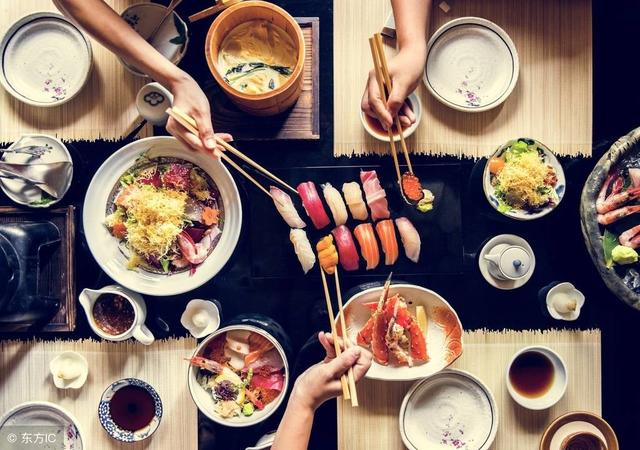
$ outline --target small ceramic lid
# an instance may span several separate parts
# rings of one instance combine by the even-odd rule
[[[528,272],[530,268],[530,255],[523,247],[513,246],[504,250],[500,258],[500,268],[502,272],[510,278],[516,279],[525,276]]]
[[[576,320],[580,316],[581,309],[585,302],[585,295],[572,284],[568,282],[564,282],[558,284],[550,289],[546,296],[546,304],[548,312],[554,319],[570,321]],[[573,308],[567,309],[565,302],[568,300],[574,300]]]
[[[73,351],[66,351],[55,357],[50,363],[50,370],[56,387],[62,389],[77,389],[83,386],[87,380],[88,372],[88,361],[80,354]]]
[[[214,302],[199,299],[195,299],[190,301],[181,317],[181,324],[196,338],[202,338],[212,333],[218,329],[220,324],[220,314],[217,306]]]

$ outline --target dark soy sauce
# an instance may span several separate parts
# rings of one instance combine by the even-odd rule
[[[383,127],[381,123],[376,119],[372,117],[365,113],[365,119],[367,123],[375,134],[379,135],[383,137],[388,137],[388,133]],[[394,136],[400,135],[394,122],[391,129]],[[413,110],[413,106],[411,101],[407,100],[405,102],[409,107],[409,108]]]
[[[554,376],[554,367],[552,361],[545,355],[537,351],[527,351],[516,357],[509,371],[509,378],[512,385],[519,394],[526,397],[533,398],[542,396],[547,393],[553,384]]]
[[[139,430],[150,424],[155,415],[155,403],[153,398],[147,390],[137,386],[125,386],[114,393],[110,403],[110,410],[111,416],[116,425],[124,430],[133,431]]]

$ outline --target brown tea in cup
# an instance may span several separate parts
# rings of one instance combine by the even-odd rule
[[[590,432],[576,432],[566,437],[561,443],[560,450],[607,450],[607,447],[600,437]]]

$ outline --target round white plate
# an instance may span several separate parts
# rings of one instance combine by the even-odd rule
[[[499,156],[509,147],[515,143],[518,139],[514,139],[507,142],[499,147],[487,160],[483,173],[483,190],[488,201],[495,210],[506,216],[514,219],[523,221],[532,220],[542,217],[548,214],[559,205],[563,198],[566,190],[566,179],[561,165],[557,158],[547,146],[534,139],[530,139],[536,147],[544,152],[545,156],[545,162],[555,170],[557,182],[554,188],[558,197],[558,201],[555,205],[546,207],[536,212],[531,212],[519,209],[513,209],[506,211],[499,211],[499,202],[495,194],[495,189],[491,182],[491,174],[489,170],[489,162],[491,158]],[[530,138],[520,138],[524,140]]]
[[[21,435],[19,431],[28,432],[24,427],[29,427],[33,433],[45,433],[45,429],[37,427],[47,427],[47,431],[52,432],[55,428],[56,440],[60,436],[64,436],[64,446],[60,447],[60,441],[55,442],[55,448],[63,448],[65,450],[81,450],[84,448],[82,438],[83,434],[76,418],[70,413],[58,405],[48,402],[25,402],[9,410],[0,420],[0,432],[10,443],[12,439],[11,435],[16,435],[19,440]],[[44,443],[41,448],[47,448],[48,444]],[[12,427],[18,427],[14,433]],[[16,440],[19,446],[20,441]]]
[[[430,92],[441,102],[457,110],[472,112],[486,111],[499,105],[511,94],[517,82],[519,70],[519,59],[514,43],[503,29],[486,19],[475,17],[462,17],[446,23],[436,31],[429,41],[427,57],[423,80]]]
[[[37,158],[26,154],[16,153],[4,153],[0,154],[0,160],[9,163],[18,163],[22,164],[31,163],[48,163],[72,161],[71,155],[63,142],[52,136],[37,134],[28,134],[23,136],[8,148],[10,149],[30,145],[45,145],[51,150]],[[43,192],[40,188],[20,180],[12,179],[0,178],[0,187],[7,196],[16,203],[36,208],[46,208],[59,202],[64,196],[70,187],[73,177],[73,167],[72,167],[64,190],[60,198],[54,199],[47,203],[41,203]]]
[[[524,285],[531,277],[535,270],[535,255],[531,247],[527,241],[518,236],[510,234],[502,234],[494,237],[485,244],[478,255],[478,263],[481,274],[489,284],[499,289],[506,290],[510,290],[518,288]],[[531,256],[530,269],[528,273],[523,277],[516,280],[501,280],[496,278],[489,272],[488,265],[490,262],[483,257],[498,244],[516,245],[526,249]]]
[[[92,51],[90,41],[73,23],[61,15],[47,12],[40,12],[23,17],[10,27],[0,43],[0,54],[2,58],[0,66],[0,81],[6,90],[17,99],[34,106],[56,106],[71,100],[82,88],[88,79],[92,64]]]
[[[496,435],[498,424],[497,408],[492,393],[479,379],[467,372],[459,370],[445,370],[437,374],[416,383],[405,396],[400,411],[399,417],[401,437],[406,447],[411,450],[427,449],[452,450],[456,449],[473,450],[485,450],[490,447]]]
[[[366,378],[393,381],[403,381],[420,379],[433,374],[445,368],[458,358],[462,352],[457,353],[451,360],[446,350],[446,336],[442,327],[433,319],[435,308],[444,308],[452,312],[457,325],[463,333],[462,326],[458,317],[451,305],[438,294],[428,289],[416,285],[406,284],[395,284],[390,286],[389,297],[398,294],[403,296],[411,312],[415,315],[415,306],[422,305],[425,309],[428,319],[426,342],[429,361],[412,367],[390,365],[385,366],[373,361]],[[362,291],[353,296],[344,306],[346,326],[348,335],[352,342],[356,342],[357,335],[371,315],[371,310],[365,305],[372,302],[377,303],[383,287],[377,287]],[[462,335],[460,341],[464,349]],[[335,323],[339,325],[338,318]]]
[[[94,176],[87,191],[83,208],[83,223],[85,235],[91,252],[103,271],[119,284],[136,292],[158,296],[176,295],[193,290],[213,278],[223,267],[232,255],[239,237],[242,223],[242,207],[237,187],[230,173],[219,160],[203,153],[186,148],[173,137],[164,136],[145,138],[129,144],[114,153],[103,163]],[[111,192],[121,176],[133,165],[138,157],[145,152],[149,158],[164,156],[183,159],[197,165],[211,177],[219,189],[224,208],[225,222],[221,237],[217,245],[207,259],[198,266],[194,274],[190,276],[189,271],[169,275],[151,273],[140,269],[128,270],[126,258],[119,249],[117,239],[110,234],[104,224],[107,204]]]

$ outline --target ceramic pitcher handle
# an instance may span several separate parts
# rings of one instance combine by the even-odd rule
[[[140,342],[145,345],[151,345],[155,340],[154,336],[150,330],[146,327],[147,326],[143,324],[133,330],[133,337]]]

